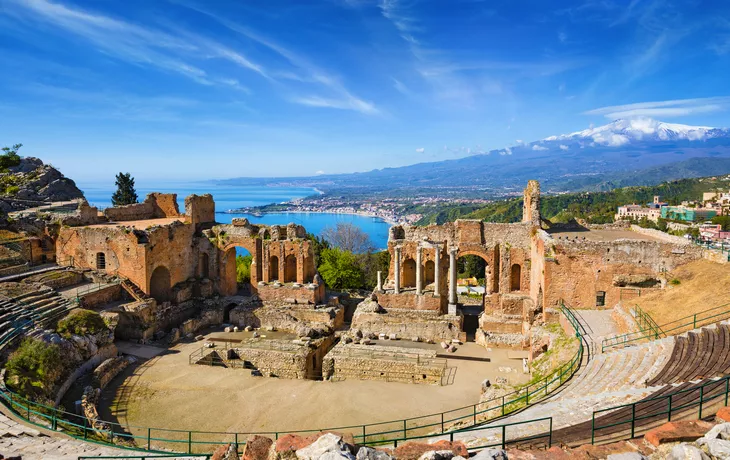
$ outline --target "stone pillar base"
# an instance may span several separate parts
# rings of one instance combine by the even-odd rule
[[[457,304],[448,304],[448,314],[451,315],[457,315]]]

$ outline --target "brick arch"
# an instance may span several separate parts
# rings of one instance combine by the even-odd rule
[[[152,272],[149,282],[150,289],[149,290],[151,296],[159,302],[172,301],[171,278],[169,269],[163,265],[158,265]]]

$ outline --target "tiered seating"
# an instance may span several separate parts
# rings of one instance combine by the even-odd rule
[[[629,406],[597,416],[594,422],[590,420],[560,429],[553,432],[553,441],[564,445],[575,446],[591,442],[591,427],[596,426],[595,440],[602,443],[630,438],[632,413],[634,413],[634,436],[640,436],[650,429],[665,423],[668,419],[669,397],[671,394],[672,420],[695,419],[699,416],[699,401],[702,394],[703,406],[703,416],[710,416],[725,404],[724,393],[726,384],[725,380],[708,379],[698,382],[687,382],[680,385],[666,385],[635,404],[635,408]]]
[[[554,429],[565,427],[582,420],[590,420],[593,411],[608,407],[635,402],[647,397],[661,387],[646,387],[646,382],[652,379],[667,363],[672,353],[674,338],[670,337],[661,340],[620,349],[594,357],[573,381],[569,382],[556,397],[528,408],[523,411],[493,423],[495,425],[552,417]],[[479,440],[489,440],[492,434],[488,428],[491,424],[486,424],[484,432],[474,431],[466,433],[458,438],[470,442],[479,442]],[[519,427],[526,436],[547,431],[549,423],[545,421]]]
[[[20,330],[25,331],[35,327],[44,327],[49,325],[53,320],[57,319],[67,311],[75,307],[75,303],[59,295],[55,290],[43,290],[26,293],[7,299],[0,299],[0,346],[4,345],[7,340],[17,335]]]
[[[730,374],[730,326],[726,323],[719,324],[703,328],[698,331],[692,331],[677,337],[670,361],[648,384],[652,385],[658,385],[684,382],[704,378],[708,378]]]

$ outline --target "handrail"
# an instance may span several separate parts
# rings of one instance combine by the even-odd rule
[[[698,386],[687,388],[667,394],[648,398],[632,403],[615,406],[594,411],[591,422],[591,444],[595,444],[596,432],[603,429],[630,424],[631,438],[636,436],[636,421],[659,417],[666,415],[668,421],[672,421],[672,413],[698,406],[698,419],[703,419],[703,409],[706,402],[713,401],[718,398],[724,398],[723,405],[727,407],[730,396],[730,375],[721,378],[711,379]],[[596,425],[596,415],[628,408],[632,408],[630,417],[611,423],[603,425]],[[699,399],[677,406],[673,404],[673,398],[691,392],[699,392]],[[666,402],[666,405],[660,404],[649,414],[637,414],[637,405],[650,403],[651,402]],[[712,394],[713,389],[724,388],[720,393]],[[710,386],[715,387],[706,390]]]
[[[641,331],[641,329],[651,331],[653,334],[655,339],[662,337],[666,337],[667,335],[651,316],[642,309],[641,309],[639,305],[635,305],[633,309],[634,317],[637,325]]]
[[[659,338],[659,334],[663,334],[663,336],[674,335],[704,326],[710,324],[716,323],[722,319],[730,318],[730,303],[704,310],[696,313],[664,324],[655,326],[649,325],[640,330],[624,334],[611,336],[603,339],[601,343],[603,351],[612,347],[625,345],[647,339],[655,338]],[[714,312],[719,309],[724,309],[718,313]]]
[[[238,444],[248,436],[254,434],[278,438],[280,434],[310,434],[322,431],[350,431],[360,444],[377,444],[444,435],[483,425],[487,421],[504,416],[528,406],[557,390],[577,372],[581,364],[584,351],[580,329],[575,329],[578,340],[578,350],[572,359],[562,365],[540,381],[528,384],[508,394],[479,403],[429,415],[377,423],[305,430],[286,430],[262,432],[212,432],[146,427],[99,421],[110,428],[103,431],[91,427],[85,417],[32,401],[6,388],[0,388],[0,401],[20,417],[32,424],[56,431],[61,430],[70,436],[109,445],[123,445],[134,443],[146,446],[146,450],[153,451],[152,441],[187,446],[187,453],[192,453],[195,446],[216,446],[228,442]],[[568,308],[561,304],[561,309],[574,327],[579,323]]]

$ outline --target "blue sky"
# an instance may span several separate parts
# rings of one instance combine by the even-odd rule
[[[656,0],[519,1],[465,0],[421,1],[393,0],[213,0],[0,0],[0,144],[25,143],[22,153],[39,156],[59,167],[70,177],[84,181],[111,181],[117,171],[129,171],[138,178],[167,180],[353,172],[457,157],[602,124],[616,117],[651,116],[664,121],[730,127],[730,1]]]

